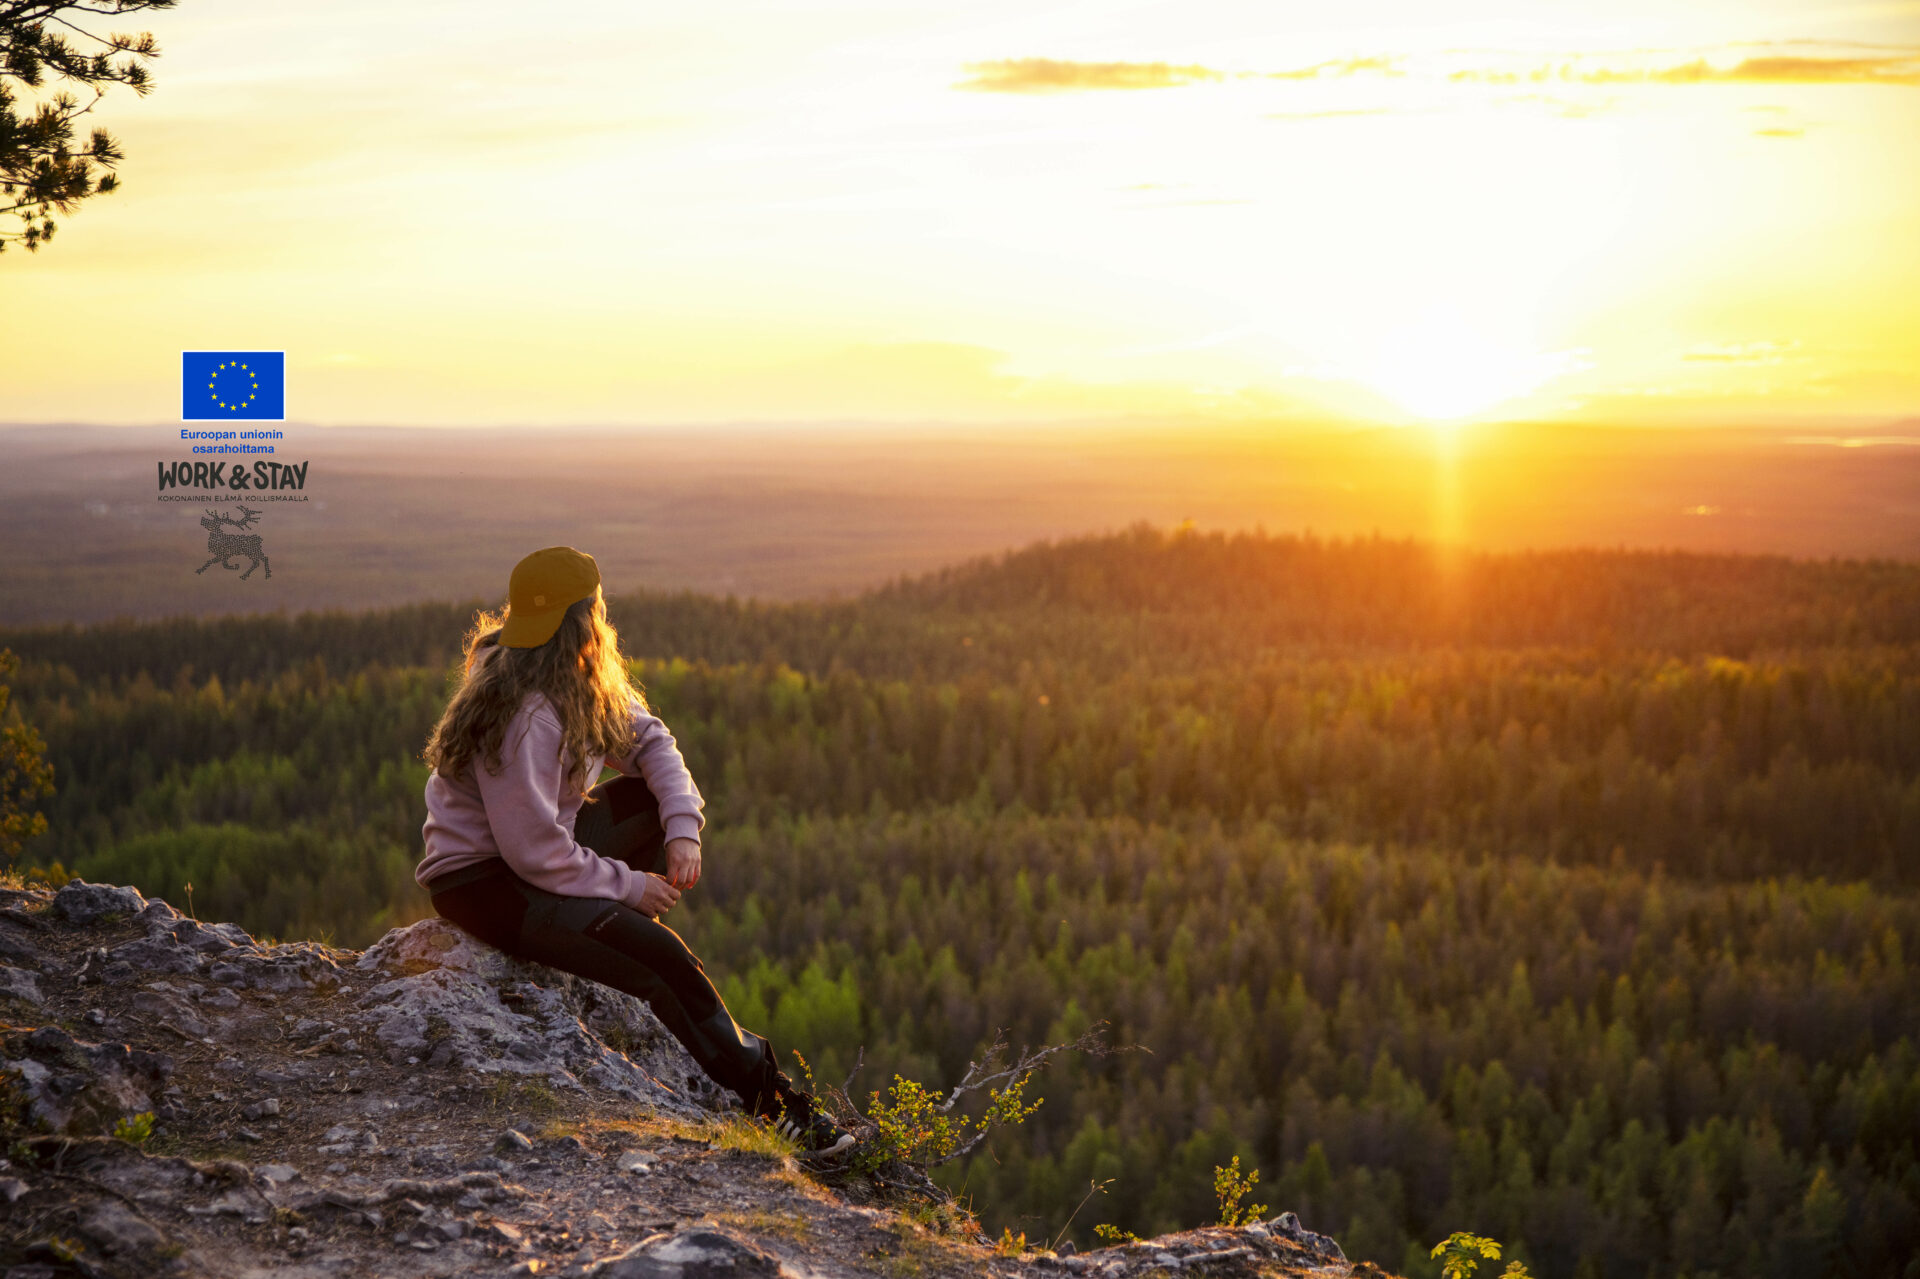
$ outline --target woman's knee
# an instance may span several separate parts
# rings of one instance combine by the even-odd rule
[[[704,978],[704,970],[698,958],[675,932],[659,921],[623,905],[616,904],[613,908],[599,912],[583,931],[585,935],[639,959],[663,971],[698,973]]]
[[[624,863],[639,871],[665,870],[665,839],[657,799],[643,778],[620,776],[593,788],[589,793],[593,802],[583,806],[576,820],[576,839],[599,855]]]
[[[619,906],[599,914],[584,931],[584,936],[651,970],[665,982],[695,1019],[707,1016],[722,1005],[699,959],[676,933],[657,921],[627,907]]]
[[[621,775],[593,787],[589,793],[597,802],[606,804],[608,814],[614,824],[618,824],[651,814],[657,822],[659,810],[658,799],[644,778]]]

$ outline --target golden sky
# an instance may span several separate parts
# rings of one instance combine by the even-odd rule
[[[182,349],[285,349],[289,420],[333,424],[1037,421],[1134,415],[1243,422],[1576,419],[1642,424],[1900,417],[1920,410],[1920,0],[1854,4],[1782,0],[1541,0],[1177,3],[586,1],[545,15],[496,0],[331,0],[320,6],[184,0],[176,12],[142,16],[162,46],[150,97],[114,90],[94,113],[124,144],[123,191],[83,206],[41,253],[0,255],[0,422],[177,420]]]

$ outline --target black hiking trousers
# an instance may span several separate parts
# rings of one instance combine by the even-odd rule
[[[555,895],[520,878],[501,858],[438,875],[426,885],[436,912],[476,938],[508,954],[594,980],[644,1000],[714,1081],[740,1095],[750,1112],[765,1113],[774,1100],[777,1063],[768,1040],[737,1026],[697,957],[677,934],[656,919],[614,900]],[[665,837],[656,798],[643,778],[621,776],[593,788],[594,802],[583,805],[576,820],[575,840],[595,852],[644,872],[666,873]]]

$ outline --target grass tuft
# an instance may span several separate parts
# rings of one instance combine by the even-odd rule
[[[489,1112],[514,1111],[530,1114],[550,1114],[561,1109],[561,1100],[548,1082],[540,1077],[517,1077],[503,1072],[492,1079],[480,1096]]]
[[[798,1154],[798,1146],[793,1140],[778,1133],[770,1126],[742,1116],[730,1116],[718,1124],[711,1137],[721,1148],[753,1155],[757,1155],[772,1161],[784,1163]]]
[[[748,1212],[728,1212],[716,1214],[715,1220],[736,1227],[754,1235],[782,1237],[796,1243],[806,1243],[814,1237],[812,1223],[801,1213],[756,1210]]]

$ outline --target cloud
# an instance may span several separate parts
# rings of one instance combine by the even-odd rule
[[[1224,73],[1199,65],[1176,65],[1163,62],[1081,62],[1043,58],[1023,58],[964,64],[971,78],[955,83],[954,89],[1001,93],[1043,93],[1082,90],[1134,90],[1179,87],[1198,82],[1224,80]]]
[[[1777,56],[1745,59],[1730,67],[1717,68],[1702,59],[1679,65],[1645,71],[1595,70],[1579,77],[1589,83],[1611,83],[1645,81],[1673,84],[1716,83],[1819,84],[1849,83],[1854,84],[1920,85],[1920,59],[1905,57],[1860,57],[1828,58]]]
[[[1728,65],[1716,65],[1704,57],[1652,65],[1591,65],[1593,60],[1576,57],[1561,62],[1525,68],[1464,67],[1449,74],[1450,80],[1502,84],[1539,83],[1553,81],[1602,85],[1631,84],[1781,84],[1808,85],[1857,84],[1903,86],[1920,86],[1920,57],[1906,54],[1895,56],[1808,57],[1799,55],[1747,57]]]
[[[1768,128],[1754,131],[1754,135],[1760,137],[1793,139],[1803,137],[1805,130],[1798,128]]]
[[[1391,55],[1353,56],[1279,70],[1229,72],[1201,65],[1160,62],[1096,62],[1046,58],[1021,58],[963,64],[968,76],[951,87],[982,92],[1034,94],[1070,91],[1164,89],[1239,78],[1302,82],[1368,76],[1437,78],[1445,81],[1492,84],[1679,85],[1719,84],[1920,86],[1920,48],[1909,46],[1871,47],[1873,52],[1859,52],[1864,46],[1798,41],[1760,47],[1795,47],[1796,52],[1733,55],[1731,50],[1756,46],[1721,45],[1715,60],[1697,51],[1639,49],[1604,54],[1568,53],[1548,62],[1517,63],[1493,50],[1478,51],[1480,66],[1414,61]],[[1278,119],[1322,118],[1343,112],[1301,112],[1275,114]],[[1822,55],[1800,51],[1810,47],[1826,49]],[[1583,108],[1562,110],[1564,114],[1587,114]]]
[[[1342,77],[1369,73],[1400,77],[1404,72],[1398,69],[1395,59],[1382,56],[1371,57],[1330,60],[1297,69],[1260,73],[1255,73],[1271,79],[1296,80]]]
[[[1162,62],[1083,62],[1063,59],[1025,58],[963,64],[971,78],[955,83],[954,88],[974,91],[1008,93],[1039,93],[1082,90],[1127,90],[1169,88],[1226,79],[1230,73],[1196,64],[1181,65]],[[1288,80],[1319,80],[1367,74],[1403,77],[1395,58],[1376,56],[1328,60],[1302,67],[1268,72],[1234,72],[1233,76]]]

